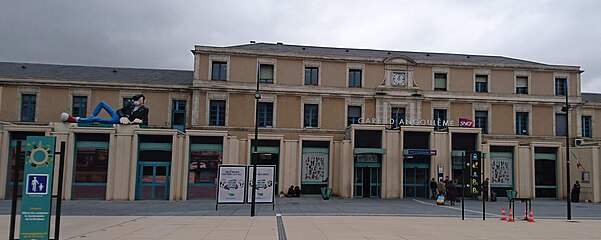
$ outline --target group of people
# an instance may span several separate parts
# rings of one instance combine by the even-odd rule
[[[440,197],[444,197],[445,202],[449,201],[451,205],[455,205],[455,203],[457,200],[458,192],[456,188],[451,181],[447,175],[444,180],[440,179],[437,183],[435,179],[436,178],[432,178],[430,183],[431,197],[432,199],[436,199]]]
[[[280,192],[280,197],[300,197],[301,193],[300,187],[298,186],[291,185],[286,194],[285,195],[283,191]]]
[[[444,196],[444,202],[449,201],[451,205],[455,205],[455,203],[459,194],[457,189],[447,175],[444,180],[440,179],[437,183],[435,179],[436,178],[432,178],[430,184],[431,195],[431,199],[435,200],[441,196]],[[484,200],[488,202],[488,196],[489,178],[485,178],[487,179],[482,183],[482,192]]]

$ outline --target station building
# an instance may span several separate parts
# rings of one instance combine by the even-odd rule
[[[350,198],[428,198],[429,179],[447,176],[456,184],[461,184],[463,155],[471,151],[482,151],[483,178],[491,178],[490,189],[502,197],[511,188],[522,198],[566,198],[566,145],[570,144],[570,186],[578,179],[582,182],[581,199],[601,202],[601,171],[599,145],[601,130],[596,119],[601,117],[601,94],[580,93],[582,69],[578,66],[552,65],[499,56],[336,48],[250,42],[245,45],[222,47],[194,46],[194,71],[16,63],[0,62],[0,199],[12,198],[12,170],[15,166],[16,144],[28,136],[56,136],[58,141],[67,144],[63,199],[145,200],[215,199],[217,170],[220,164],[250,164],[255,123],[259,125],[258,164],[276,165],[276,190],[285,192],[291,185],[300,186],[303,195],[319,194],[321,187],[332,187],[334,196]],[[150,109],[149,126],[62,123],[59,118],[62,111],[81,117],[88,116],[96,104],[103,101],[118,109],[139,92],[147,97],[146,106]],[[259,104],[255,105],[257,80],[260,88]],[[564,109],[567,94],[571,108],[567,115]],[[567,127],[571,139],[566,142]]]

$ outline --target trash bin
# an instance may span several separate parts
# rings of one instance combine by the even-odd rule
[[[333,188],[326,187],[322,187],[321,190],[321,194],[323,199],[325,200],[329,200],[331,195],[332,189]]]
[[[497,200],[497,193],[493,191],[491,193],[490,201],[492,202],[496,202]]]

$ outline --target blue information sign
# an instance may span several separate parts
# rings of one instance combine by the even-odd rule
[[[20,239],[24,240],[28,239],[30,240],[49,239],[52,186],[52,181],[54,161],[55,137],[27,137],[25,144],[26,148],[24,174],[23,194],[21,212]]]
[[[436,155],[437,153],[437,151],[436,150],[422,149],[406,149],[405,151],[405,155]]]

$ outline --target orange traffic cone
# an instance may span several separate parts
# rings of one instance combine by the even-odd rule
[[[510,208],[509,219],[508,218],[507,222],[515,222],[513,214],[513,210]]]
[[[528,222],[535,222],[533,214],[533,210],[531,209],[530,208],[529,219],[528,217]]]
[[[528,214],[526,209],[524,212],[524,218],[521,220],[528,221]]]
[[[505,209],[503,207],[502,210],[502,214],[500,220],[505,221],[507,221]]]

